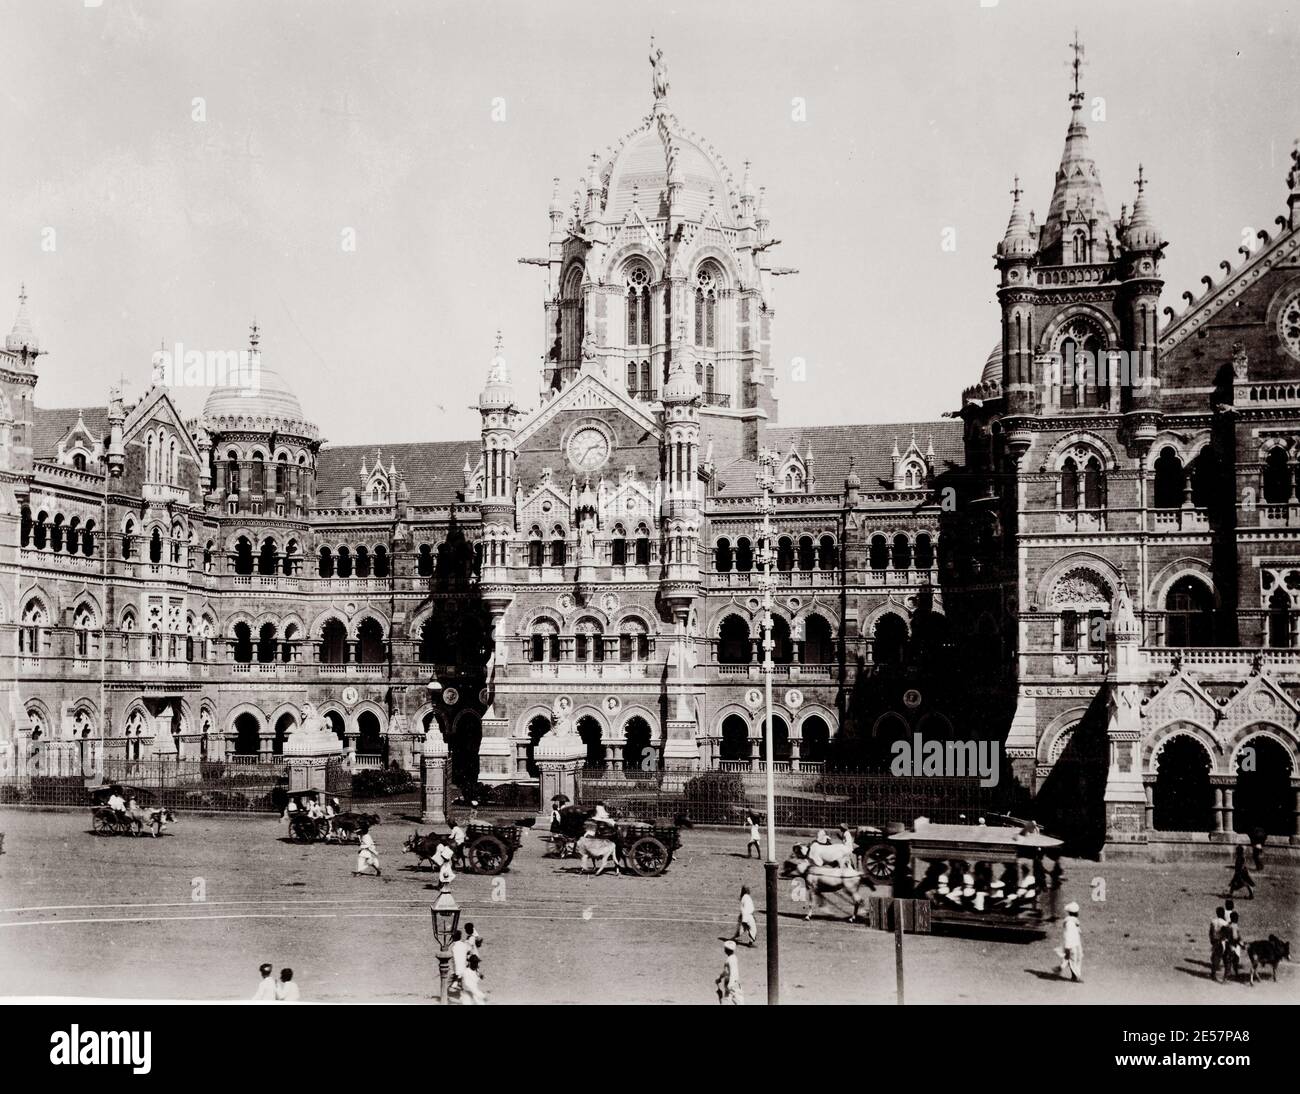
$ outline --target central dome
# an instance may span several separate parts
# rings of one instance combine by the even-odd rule
[[[636,201],[646,219],[661,219],[668,216],[668,182],[669,158],[665,135],[676,153],[674,169],[682,184],[680,209],[686,218],[698,220],[707,212],[711,199],[723,225],[734,226],[733,206],[735,199],[725,164],[702,146],[697,136],[683,132],[671,114],[651,115],[642,127],[628,136],[608,164],[604,173],[608,180],[604,219],[621,222]]]
[[[202,416],[218,428],[231,429],[275,430],[279,432],[304,433],[314,437],[316,427],[307,422],[298,398],[279,374],[262,363],[255,371],[250,366],[249,384],[234,383],[214,388],[205,401]]]

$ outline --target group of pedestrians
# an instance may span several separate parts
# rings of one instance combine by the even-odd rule
[[[1231,979],[1236,979],[1240,972],[1242,958],[1245,954],[1245,942],[1233,898],[1227,898],[1223,905],[1216,908],[1209,927],[1211,979],[1218,982],[1220,969],[1224,972],[1222,982],[1226,983]]]
[[[456,929],[452,935],[451,951],[453,981],[459,986],[459,1000],[462,1005],[482,1005],[487,1003],[486,993],[482,985],[481,957],[480,952],[484,939],[476,930],[472,922],[467,922],[464,930]]]
[[[300,992],[298,984],[293,979],[293,970],[287,967],[280,970],[279,979],[275,978],[272,964],[264,963],[259,966],[260,980],[252,1000],[267,1002],[273,1001],[288,1002],[296,1002],[300,1000]]]

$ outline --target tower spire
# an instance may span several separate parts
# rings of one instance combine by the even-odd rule
[[[1075,109],[1081,109],[1084,96],[1081,87],[1081,70],[1085,64],[1084,57],[1085,49],[1079,38],[1077,26],[1074,32],[1074,39],[1069,45],[1075,56],[1069,64],[1073,71],[1073,90],[1069,97]]]

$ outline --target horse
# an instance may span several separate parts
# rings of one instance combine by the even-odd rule
[[[793,852],[796,857],[806,859],[816,867],[829,866],[848,868],[857,866],[854,844],[839,842],[824,844],[815,843],[794,845]]]
[[[802,881],[810,901],[805,920],[810,920],[814,906],[820,908],[825,902],[824,897],[826,893],[843,892],[853,901],[853,909],[848,918],[849,923],[854,922],[866,898],[863,894],[863,886],[874,891],[875,886],[869,875],[865,875],[850,867],[817,866],[808,858],[786,860],[782,869],[782,878],[796,878]]]
[[[152,837],[158,837],[166,823],[175,823],[175,818],[171,808],[142,808],[136,804],[134,809],[128,808],[126,815],[134,825],[136,834],[143,834],[143,830],[146,825],[150,828]]]

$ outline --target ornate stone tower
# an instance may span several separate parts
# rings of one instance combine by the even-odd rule
[[[9,430],[8,459],[9,469],[18,472],[30,472],[32,465],[33,394],[37,382],[36,359],[43,354],[27,313],[27,294],[23,285],[19,294],[19,307],[12,330],[5,340],[4,354],[0,356],[0,392],[7,401],[12,421]]]

